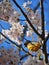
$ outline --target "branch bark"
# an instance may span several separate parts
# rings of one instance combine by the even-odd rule
[[[44,25],[45,27],[44,20],[44,9],[43,4],[43,0],[40,0],[40,4],[41,10],[41,15],[42,27],[42,34],[43,46],[43,51],[45,55],[45,62],[48,63],[48,59],[47,50],[46,46],[47,48],[45,40],[45,29]],[[46,40],[47,42],[47,37]]]
[[[43,0],[40,0],[40,4],[41,10],[41,16],[42,28],[42,38],[44,41],[45,37],[45,29],[44,25],[45,27],[44,18],[44,9],[43,4]]]

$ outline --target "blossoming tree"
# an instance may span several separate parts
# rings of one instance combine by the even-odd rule
[[[34,11],[28,6],[33,3],[31,2],[33,1],[28,1],[24,3],[23,3],[22,7],[26,10],[24,12],[21,7],[20,7],[16,1],[17,0],[12,0],[14,3],[20,10],[22,14],[20,14],[17,10],[13,8],[11,3],[10,0],[4,0],[0,2],[0,20],[4,20],[4,21],[9,23],[11,26],[9,30],[7,29],[5,30],[3,26],[0,24],[1,27],[3,28],[1,32],[0,33],[0,43],[3,43],[1,42],[7,39],[14,45],[16,45],[17,48],[18,46],[18,54],[21,49],[23,51],[25,52],[25,55],[20,57],[17,53],[16,52],[16,57],[18,55],[19,56],[17,61],[17,57],[15,60],[14,56],[13,51],[12,49],[11,54],[9,51],[9,54],[7,50],[5,48],[4,52],[3,51],[2,49],[0,52],[2,53],[2,51],[4,54],[3,54],[4,57],[3,57],[4,60],[5,54],[4,56],[5,53],[7,57],[6,59],[8,60],[10,58],[9,55],[10,54],[12,55],[10,56],[14,59],[12,60],[10,65],[16,65],[14,64],[18,65],[19,61],[21,65],[23,64],[24,65],[29,65],[27,64],[32,65],[41,65],[39,64],[44,65],[47,63],[48,63],[48,56],[46,47],[46,43],[49,37],[49,35],[48,31],[44,29],[45,24],[46,25],[44,21],[44,13],[43,2],[45,1],[41,0],[40,0],[40,4],[39,3],[37,7],[36,7]],[[22,59],[26,57],[27,55],[28,57],[28,58],[25,62],[21,62]],[[20,16],[23,14],[26,19],[27,20],[20,19]],[[38,10],[35,10],[37,9],[39,5],[40,5],[41,10],[41,15]],[[6,65],[8,65],[9,64],[11,62],[9,61],[4,62],[7,63]],[[20,21],[25,22],[25,25],[21,24]],[[33,39],[31,40],[26,39],[29,38],[28,37]],[[3,62],[2,61],[0,60],[0,62],[2,65],[4,64],[2,64]],[[26,47],[27,50],[25,50]],[[32,54],[36,53],[35,54],[35,55]],[[0,59],[3,59],[1,57]],[[24,42],[25,39],[25,44]],[[23,47],[24,45],[24,49]],[[6,62],[9,62],[9,63],[8,63]],[[34,37],[35,36],[37,37]],[[18,64],[17,62],[18,61]]]

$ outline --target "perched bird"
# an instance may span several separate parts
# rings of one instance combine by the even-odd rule
[[[31,51],[35,52],[39,50],[41,46],[42,45],[38,42],[33,42],[32,44],[30,43],[27,44],[27,48]]]

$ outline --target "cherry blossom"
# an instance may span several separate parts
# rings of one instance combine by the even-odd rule
[[[45,65],[44,62],[45,61],[39,60],[39,61],[34,57],[29,56],[27,60],[22,64],[25,65]]]
[[[24,30],[25,26],[21,25],[19,19],[20,15],[21,16],[18,12],[18,11],[14,9],[9,1],[10,0],[4,0],[4,1],[0,3],[0,20],[4,20],[4,21],[9,23],[11,26],[10,30],[6,29],[7,30],[2,29],[2,33],[6,36],[11,40],[15,42],[17,42],[18,45],[21,45],[22,43],[22,39],[19,38],[23,38],[24,32]],[[43,52],[41,51],[41,47],[39,47],[43,45],[43,41],[39,36],[38,38],[38,42],[41,43],[36,45],[35,43],[30,46],[30,45],[32,42],[30,44],[28,43],[27,47],[29,51],[33,52],[37,52],[37,53],[36,57],[33,57],[29,56],[27,60],[22,64],[24,65],[45,65],[44,62],[45,64],[44,60],[45,62],[45,57],[41,60],[40,56],[41,58],[42,54],[44,56]],[[25,7],[26,13],[26,14],[28,18],[31,23],[35,28],[35,30],[37,30],[39,34],[42,34],[42,29],[41,18],[39,13],[38,10],[34,13],[34,12],[28,5],[32,4],[32,1],[28,1],[24,3],[23,4],[24,9]],[[12,65],[13,64],[18,65],[19,61],[20,61],[19,52],[17,52],[17,51],[13,53],[13,49],[9,50],[2,49],[1,48],[0,53],[2,53],[3,56],[1,60],[0,58],[0,63],[3,64],[4,63],[6,65]],[[35,38],[33,36],[35,32],[33,30],[30,26],[26,20],[25,22],[27,25],[27,31],[25,32],[27,37],[28,37],[32,36],[33,40],[32,39],[33,43]],[[48,35],[48,31],[46,29],[45,31],[45,37],[49,36]],[[0,42],[2,42],[2,39],[6,39],[2,36],[0,36]],[[5,61],[3,60],[6,59]]]
[[[17,21],[18,18],[20,16],[20,14],[18,14],[18,12],[16,10],[12,8],[11,3],[10,2],[5,0],[5,2],[2,3],[0,3],[0,18],[1,20],[9,21],[9,20],[12,21],[13,20]],[[8,13],[7,12],[8,12]],[[16,15],[17,14],[17,15]]]
[[[22,6],[25,8],[28,7],[26,6],[32,4],[32,1],[26,1],[28,2],[24,2]]]
[[[26,1],[25,4],[24,2],[22,6],[25,8],[27,4]]]
[[[20,63],[19,51],[17,50],[14,51],[14,48],[11,48],[8,50],[3,47],[0,49],[0,65],[18,65],[19,61]]]
[[[7,36],[12,40],[18,43],[19,44],[21,44],[22,41],[18,39],[19,35],[20,37],[23,32],[23,28],[19,23],[15,26],[17,27],[13,26],[9,29],[11,30],[2,30],[2,33]],[[13,25],[14,25],[14,24],[13,23]]]
[[[32,32],[31,31],[27,31],[26,34],[27,36],[31,36],[32,34]]]

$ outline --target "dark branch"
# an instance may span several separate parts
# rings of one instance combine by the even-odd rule
[[[45,62],[48,63],[48,58],[46,45],[45,38],[45,30],[44,25],[45,27],[44,20],[44,9],[43,4],[43,0],[40,0],[40,4],[41,10],[41,15],[42,27],[42,34],[43,46],[43,51],[45,55]],[[46,40],[47,42],[47,37]]]
[[[31,27],[38,36],[40,36],[41,39],[42,37],[40,33],[38,33],[38,32],[35,28],[31,23],[27,16],[22,9],[15,0],[12,1],[15,3],[15,4],[20,10],[25,17],[27,21]]]
[[[22,50],[29,55],[31,55],[33,58],[33,55],[28,51],[26,51],[22,46]]]
[[[16,19],[19,21],[25,21],[27,20],[20,19]]]
[[[45,37],[45,30],[44,25],[45,27],[44,20],[44,9],[43,4],[43,0],[40,0],[40,4],[41,10],[41,16],[42,28],[42,38],[44,41]]]
[[[47,55],[49,56],[49,52]]]

